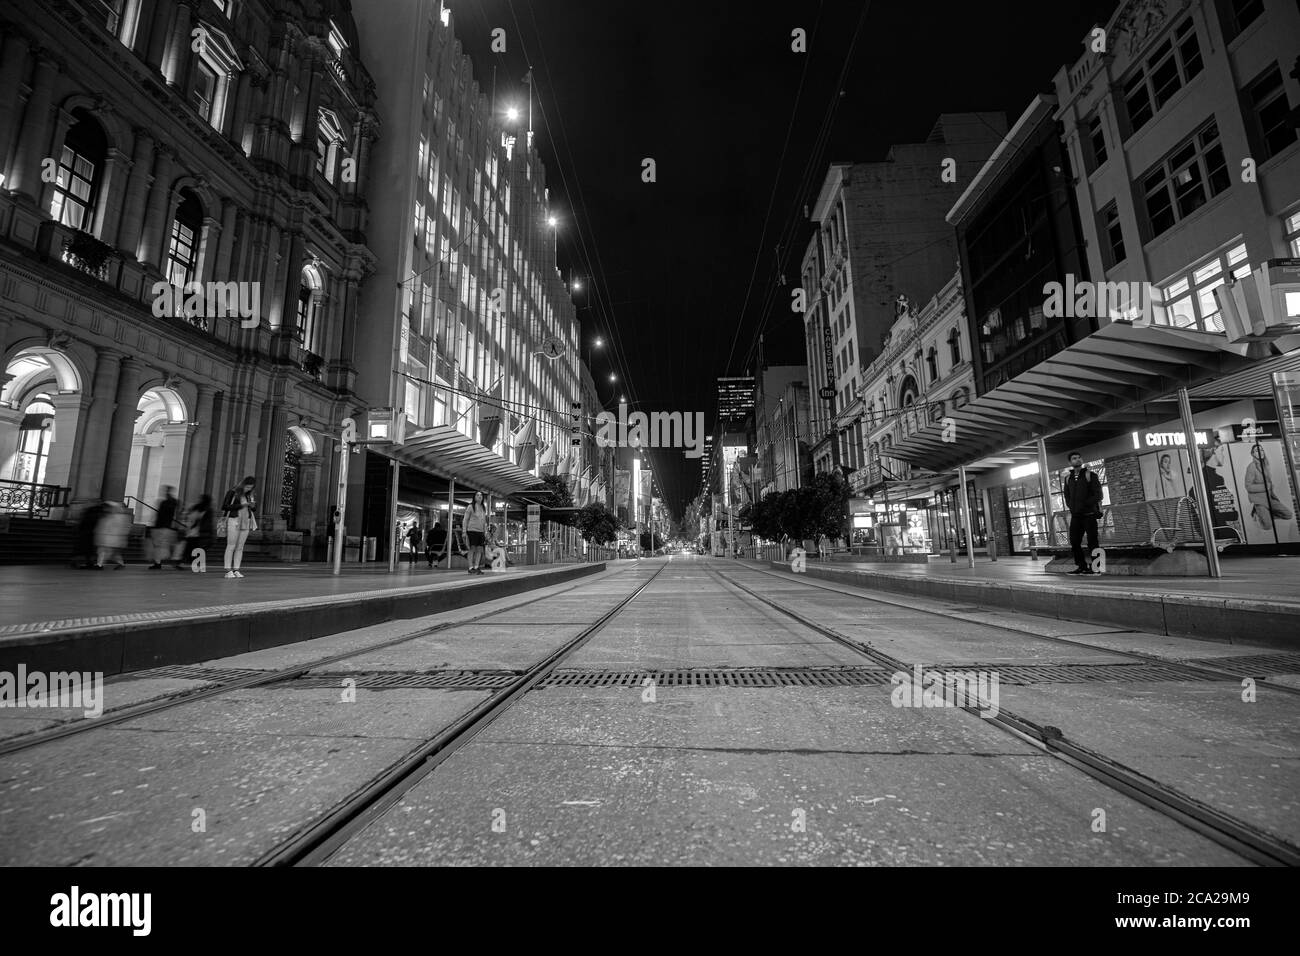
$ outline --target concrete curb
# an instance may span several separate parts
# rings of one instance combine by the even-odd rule
[[[1108,625],[1158,634],[1295,651],[1300,647],[1300,605],[1256,598],[1177,594],[1158,594],[1073,587],[1064,582],[1047,584],[970,580],[897,574],[884,571],[825,567],[808,562],[806,576],[851,586],[906,594],[977,606],[1000,608],[1062,620]],[[765,562],[773,570],[789,571],[789,565],[782,562]]]
[[[302,641],[395,620],[417,618],[543,588],[604,571],[604,562],[566,566],[520,576],[493,577],[446,588],[411,587],[386,589],[378,592],[308,597],[152,615],[139,615],[97,624],[90,620],[83,626],[54,628],[0,638],[0,671],[14,672],[20,662],[30,671],[89,671],[112,675],[168,665],[199,662]]]

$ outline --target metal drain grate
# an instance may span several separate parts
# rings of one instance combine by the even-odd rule
[[[1300,674],[1300,653],[1278,653],[1271,654],[1231,657],[1185,659],[1187,664],[1210,667],[1244,677],[1256,677],[1264,675]]]
[[[823,687],[889,684],[891,671],[870,665],[820,668],[718,668],[598,671],[592,670],[559,670],[542,681],[539,687],[642,687],[649,680],[659,687],[780,687],[804,686]]]
[[[997,673],[999,682],[1005,684],[1129,682],[1168,681],[1213,681],[1219,678],[1172,663],[1154,662],[1136,662],[1132,663],[1069,664],[1014,664],[998,663],[933,665],[925,669],[937,671]]]
[[[216,683],[229,683],[242,679],[267,674],[267,670],[235,668],[214,668],[194,665],[171,665],[148,670],[133,672],[124,677],[129,680],[163,678],[201,680]]]
[[[345,672],[306,675],[281,685],[296,689],[339,688],[345,679],[354,680],[356,688],[372,690],[401,689],[442,689],[491,690],[507,686],[520,677],[520,672],[506,671],[480,671],[451,670],[416,673],[406,672],[353,673]]]

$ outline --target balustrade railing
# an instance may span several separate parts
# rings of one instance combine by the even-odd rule
[[[70,489],[62,486],[29,482],[21,482],[9,480],[0,480],[0,513],[13,515],[20,514],[30,517],[48,518],[53,508],[67,507]]]

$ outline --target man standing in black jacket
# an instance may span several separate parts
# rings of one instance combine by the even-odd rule
[[[1088,558],[1098,547],[1098,520],[1101,514],[1102,492],[1099,478],[1083,462],[1082,456],[1076,451],[1069,455],[1071,469],[1063,487],[1065,503],[1071,514],[1069,537],[1076,568],[1071,574],[1093,574]],[[1086,531],[1088,542],[1087,556],[1082,550],[1081,544]]]
[[[150,566],[151,569],[162,569],[164,560],[172,559],[177,536],[175,525],[178,505],[178,500],[174,495],[174,488],[168,485],[162,487],[162,497],[157,506],[156,519],[150,533],[153,553],[153,562]]]

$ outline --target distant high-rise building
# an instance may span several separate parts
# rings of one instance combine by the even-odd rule
[[[725,425],[739,424],[754,413],[755,405],[755,379],[749,375],[742,377],[719,377],[718,382],[718,420]]]

